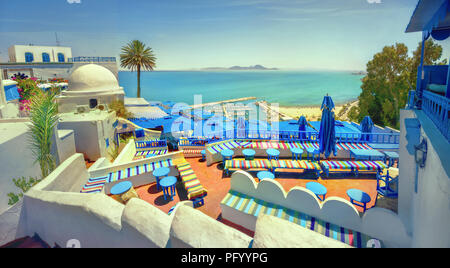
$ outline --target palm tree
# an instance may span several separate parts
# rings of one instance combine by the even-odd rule
[[[156,58],[153,53],[152,48],[146,46],[145,44],[138,40],[134,40],[129,43],[126,46],[122,47],[122,52],[120,55],[121,63],[121,67],[130,69],[133,71],[137,71],[137,97],[140,98],[140,74],[141,68],[144,70],[153,70],[156,65]]]
[[[36,162],[40,164],[42,179],[48,176],[56,167],[55,159],[51,153],[53,133],[58,120],[57,110],[59,109],[55,100],[56,93],[52,90],[45,92],[37,90],[31,100],[29,135],[29,143]]]

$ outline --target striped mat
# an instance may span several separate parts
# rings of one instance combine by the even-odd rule
[[[374,149],[366,143],[337,143],[336,145],[338,149],[338,150],[342,150],[359,149]]]
[[[361,248],[366,247],[367,242],[372,238],[361,233],[329,223],[303,213],[296,211],[246,195],[233,190],[230,190],[222,201],[221,204],[225,205],[245,213],[258,217],[258,215],[267,214],[295,223],[303,227],[316,232],[325,236],[347,244],[354,247]]]
[[[382,161],[322,161],[320,162],[325,169],[330,170],[342,169],[343,170],[350,170],[354,169],[359,170],[381,170],[387,168],[387,165]]]
[[[191,200],[201,197],[203,197],[207,195],[207,191],[202,185],[198,179],[196,175],[192,169],[189,163],[185,162],[186,163],[179,164],[177,167],[181,177],[184,186],[187,192],[188,198]]]
[[[107,175],[108,179],[108,182],[112,182],[130,177],[139,175],[145,173],[151,172],[156,169],[162,167],[169,167],[173,165],[172,163],[172,159],[166,159],[168,160],[157,161],[159,162],[154,162],[138,166],[128,168],[114,172],[112,172]]]
[[[136,152],[135,156],[145,156],[150,154],[157,155],[162,155],[167,153],[169,151],[167,150],[143,150],[145,151],[140,151]]]
[[[151,172],[157,168],[162,167],[168,167],[173,165],[171,159],[164,160],[150,163],[125,169],[110,173],[106,176],[95,178],[90,178],[86,184],[82,188],[81,193],[90,193],[101,192],[105,183],[110,183],[115,181],[124,179],[141,174]]]
[[[298,169],[319,170],[321,169],[319,164],[318,163],[306,160],[271,160],[271,164],[272,168],[285,168]]]
[[[208,151],[214,154],[217,153],[219,153],[224,150],[228,149],[232,149],[237,148],[241,146],[239,142],[235,141],[230,141],[222,143],[214,145],[213,145],[207,148]]]
[[[232,160],[226,160],[224,169],[236,168],[241,169],[261,168],[270,169],[271,165],[270,166],[270,161],[266,159],[254,160],[238,160],[234,159]]]
[[[102,176],[104,177],[93,178],[89,178],[87,183],[83,186],[80,192],[83,193],[92,193],[101,192],[105,183],[107,183],[108,178],[106,177],[108,176]]]

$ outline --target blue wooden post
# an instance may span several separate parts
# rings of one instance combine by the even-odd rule
[[[447,77],[447,82],[446,97],[449,98],[450,98],[450,58],[449,60],[448,70]]]
[[[422,103],[422,82],[423,66],[424,56],[425,44],[426,40],[428,37],[426,36],[426,32],[423,32],[422,37],[421,56],[421,61],[419,66],[418,67],[416,87],[417,98],[417,102],[416,104],[418,108],[420,108]]]

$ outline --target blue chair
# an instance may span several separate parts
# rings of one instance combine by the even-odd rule
[[[389,170],[387,170],[386,175],[382,175],[379,173],[377,173],[377,191],[380,195],[392,198],[397,198],[398,196],[398,177],[394,179],[389,174]],[[392,189],[391,186],[392,184],[396,184],[396,188],[397,190]],[[384,182],[385,186],[381,186],[381,181]]]

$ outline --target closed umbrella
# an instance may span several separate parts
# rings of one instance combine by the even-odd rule
[[[362,133],[371,133],[373,128],[374,124],[370,117],[371,116],[365,116],[361,122],[360,124]],[[362,139],[365,141],[369,141],[370,135],[363,135]]]
[[[306,135],[305,130],[306,132],[306,127],[308,123],[305,117],[303,116],[301,116],[298,121],[299,128],[300,134],[300,139],[306,139]]]
[[[322,111],[322,115],[319,134],[320,147],[319,151],[324,154],[325,158],[328,158],[332,151],[336,157],[337,153],[335,134],[335,115],[333,111],[332,111],[335,106],[330,96],[325,96],[321,107]]]

